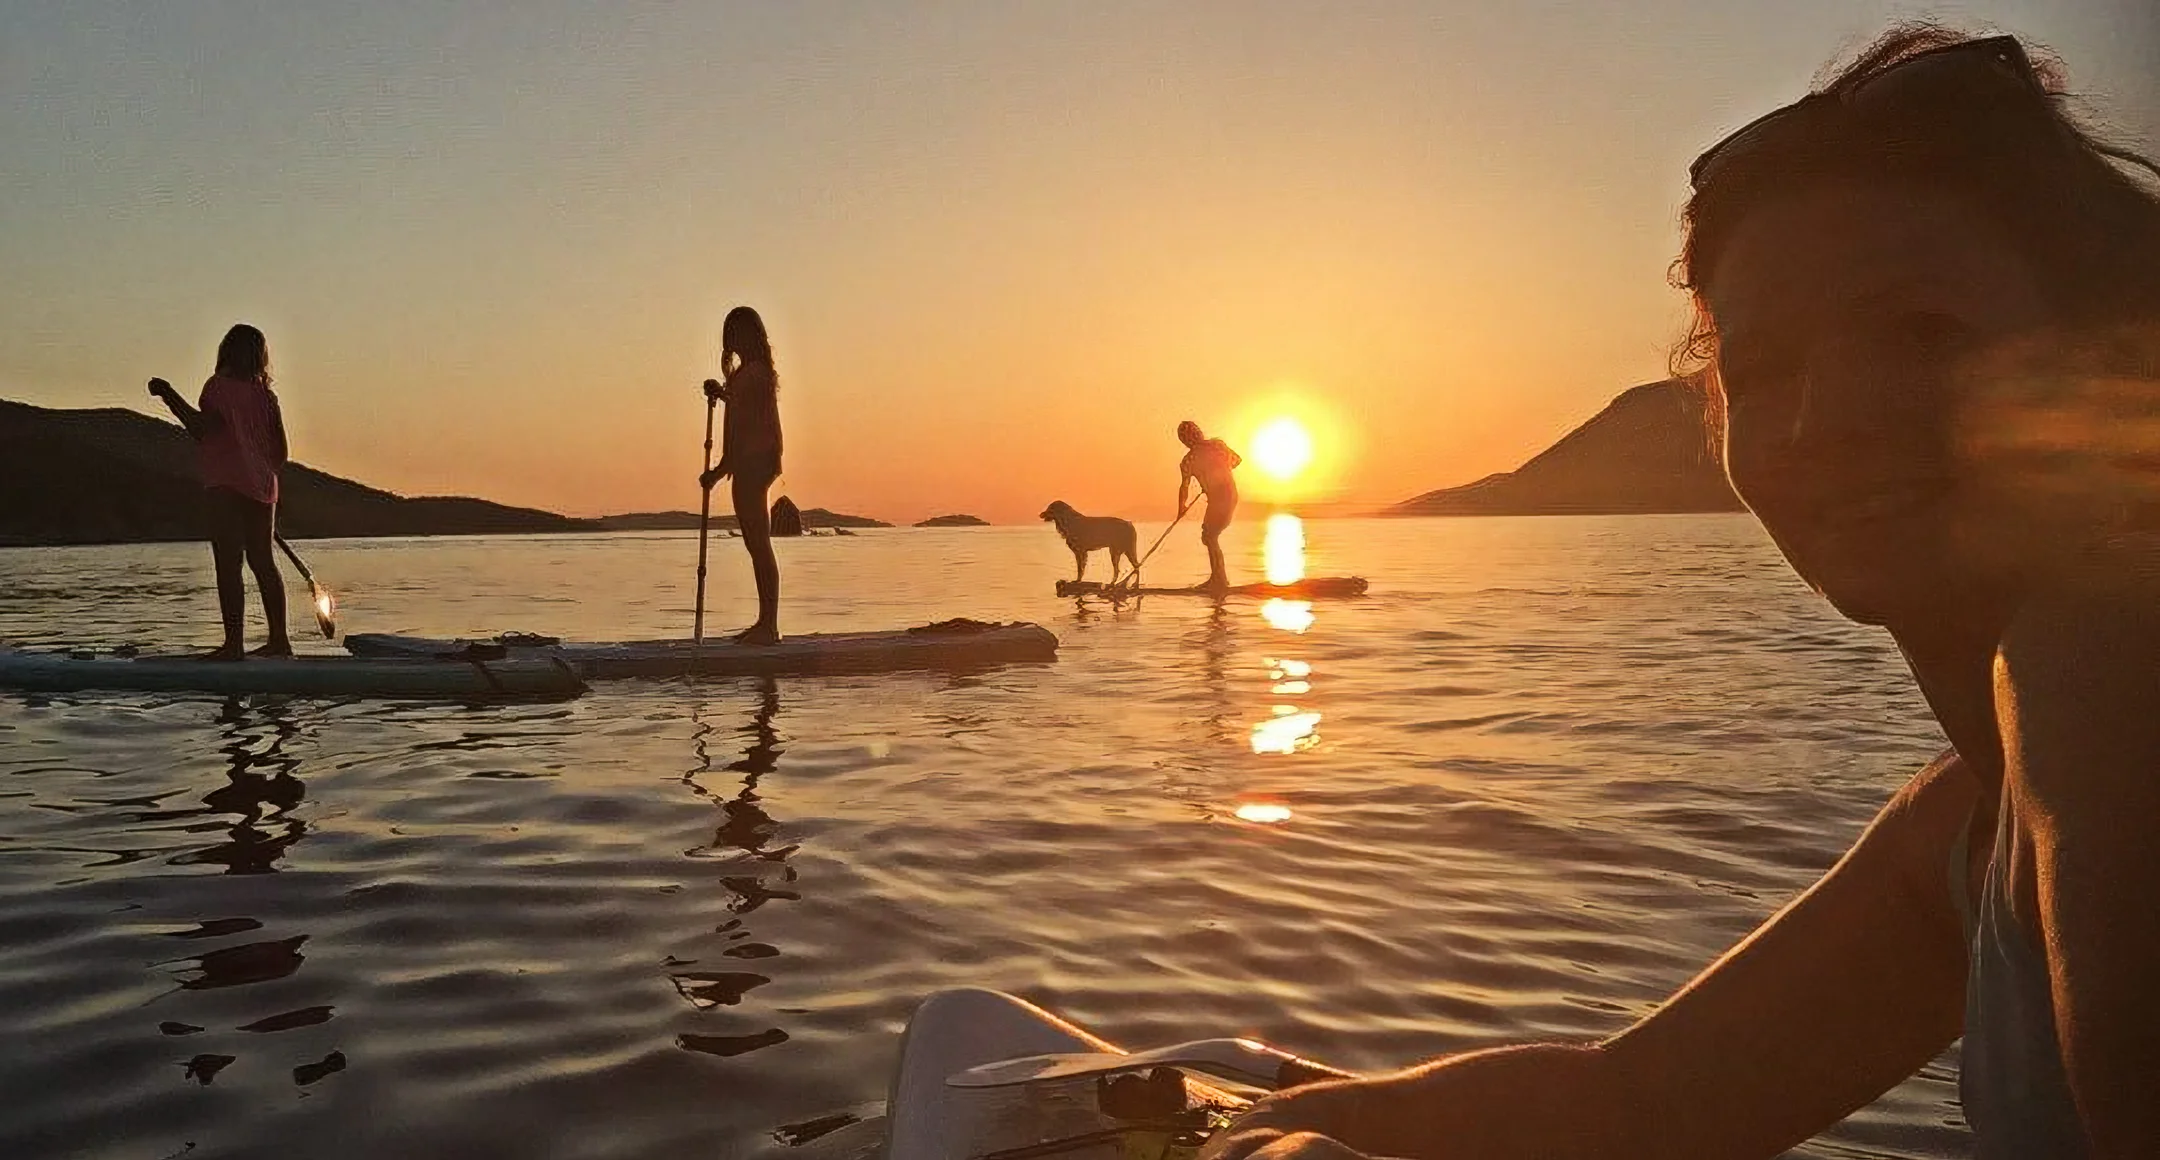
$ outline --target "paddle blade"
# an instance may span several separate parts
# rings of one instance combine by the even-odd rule
[[[336,638],[335,601],[333,594],[326,588],[310,579],[311,600],[318,626],[326,640]]]

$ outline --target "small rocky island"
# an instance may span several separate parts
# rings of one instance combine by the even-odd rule
[[[920,528],[951,527],[970,527],[989,526],[988,521],[974,515],[962,514],[949,514],[934,517],[917,522],[914,526]]]

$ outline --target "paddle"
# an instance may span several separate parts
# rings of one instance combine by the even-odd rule
[[[313,608],[318,626],[325,639],[334,639],[336,634],[335,601],[333,594],[324,586],[319,583],[308,567],[282,535],[277,535],[275,541],[308,584]]]
[[[1057,1053],[1022,1057],[981,1065],[947,1077],[947,1086],[968,1088],[1008,1086],[1068,1079],[1162,1066],[1198,1071],[1258,1087],[1278,1089],[1316,1082],[1355,1078],[1353,1074],[1308,1060],[1248,1039],[1220,1038],[1194,1041],[1131,1054],[1112,1052]]]
[[[693,657],[701,649],[703,608],[707,574],[708,540],[712,487],[702,487],[699,546],[696,573],[696,590],[693,635]],[[703,387],[708,403],[705,424],[703,459],[705,472],[710,472],[711,468],[715,411],[719,396],[719,385],[715,380],[707,379]]]
[[[1137,586],[1141,566],[1150,558],[1182,520],[1184,516],[1200,498],[1196,496],[1184,504],[1171,523],[1148,550],[1135,564],[1133,569],[1126,579],[1109,585],[1107,590],[1112,590],[1129,585]]]

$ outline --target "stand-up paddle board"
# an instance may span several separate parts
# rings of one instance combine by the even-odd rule
[[[1218,589],[1201,586],[1185,587],[1115,586],[1098,582],[1059,580],[1056,585],[1056,594],[1060,596],[1109,596],[1168,595],[1210,597],[1250,597],[1300,599],[1357,597],[1366,593],[1368,583],[1363,577],[1320,577],[1284,584],[1255,583]]]
[[[1049,630],[1032,623],[995,624],[969,620],[955,620],[898,631],[796,635],[773,645],[740,645],[724,638],[696,644],[687,639],[600,643],[574,643],[517,634],[482,640],[460,640],[362,633],[345,636],[346,649],[359,656],[458,659],[476,656],[559,661],[587,679],[680,676],[694,674],[718,676],[858,674],[900,670],[964,668],[1055,660],[1059,641]]]
[[[470,699],[573,696],[586,688],[584,680],[568,666],[543,657],[445,660],[425,658],[370,659],[353,656],[316,656],[215,661],[185,656],[122,656],[87,652],[37,652],[0,649],[0,688],[37,692],[130,691]]]

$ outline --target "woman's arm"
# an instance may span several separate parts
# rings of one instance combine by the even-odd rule
[[[222,420],[216,413],[201,411],[187,403],[167,380],[152,378],[149,382],[149,393],[161,400],[191,436],[198,441],[208,437],[220,429]]]
[[[1996,670],[1999,715],[2003,723],[2007,802],[2016,823],[2006,861],[2013,906],[2046,949],[2057,1028],[2066,1071],[2096,1157],[2145,1157],[2160,1153],[2160,993],[2160,838],[2153,832],[2160,823],[2160,588],[2142,561],[2125,561],[2125,577],[2028,607],[2006,633]]]
[[[1961,1033],[1966,955],[1961,919],[1949,891],[1949,859],[1980,791],[1954,755],[1945,754],[1901,789],[1832,871],[1646,1019],[1604,1043],[1506,1048],[1444,1060],[1383,1078],[1317,1087],[1265,1100],[1221,1147],[1224,1156],[1244,1156],[1298,1129],[1318,1132],[1368,1154],[1405,1157],[1661,1158],[1773,1156],[1833,1124],[1917,1070]]]
[[[281,405],[275,393],[270,391],[268,398],[271,423],[271,434],[274,442],[275,466],[281,468],[289,462],[289,446],[285,426],[283,422]]]

